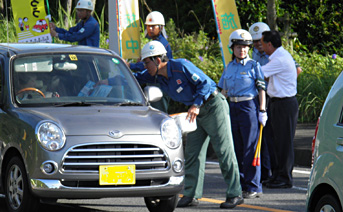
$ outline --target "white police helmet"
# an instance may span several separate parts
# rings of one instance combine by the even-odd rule
[[[149,13],[146,18],[145,25],[165,25],[165,21],[163,16],[160,12],[156,11],[152,11],[154,12]]]
[[[167,52],[165,48],[161,42],[157,41],[150,41],[142,48],[141,55],[141,60],[144,60],[146,58],[155,56],[159,56],[166,55]]]
[[[84,9],[93,11],[94,9],[94,8],[93,4],[91,0],[79,0],[75,8],[78,9]]]
[[[252,44],[252,38],[251,34],[247,31],[243,29],[238,29],[231,33],[229,40],[229,47],[231,48],[233,44],[238,45],[248,45],[248,46]]]
[[[270,30],[269,26],[265,23],[261,22],[257,22],[250,26],[249,31],[251,35],[253,40],[260,40],[262,37],[262,32],[266,31],[270,31]]]

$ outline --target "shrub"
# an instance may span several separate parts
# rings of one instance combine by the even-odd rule
[[[342,70],[343,64],[343,58],[338,57],[334,59],[329,55],[325,56],[315,53],[310,54],[298,55],[294,54],[293,57],[301,64],[303,71],[298,78],[298,92],[297,97],[299,105],[299,122],[315,122],[319,116],[323,105],[330,89],[332,85]]]

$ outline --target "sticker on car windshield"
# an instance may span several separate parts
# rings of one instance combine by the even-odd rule
[[[72,54],[70,55],[69,56],[70,60],[75,61],[79,60],[78,59],[76,55]]]
[[[119,60],[115,58],[112,58],[112,60],[115,64],[119,64]]]

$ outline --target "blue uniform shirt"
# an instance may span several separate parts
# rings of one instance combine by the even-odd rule
[[[99,47],[100,37],[100,32],[99,25],[95,18],[91,16],[90,17],[84,24],[84,21],[80,21],[75,27],[71,27],[68,31],[64,29],[56,27],[56,31],[58,34],[59,39],[62,40],[72,42],[78,42],[78,45],[83,45],[90,46]]]
[[[170,59],[167,65],[167,69],[168,79],[160,75],[157,75],[156,80],[160,85],[161,89],[165,92],[174,100],[185,104],[186,105],[202,105],[204,100],[207,100],[210,95],[216,90],[216,83],[192,63],[185,59]],[[155,78],[150,75],[146,69],[145,71],[141,72],[134,73],[137,80],[141,83],[155,83]]]
[[[258,93],[256,85],[256,80],[264,81],[264,76],[261,70],[261,65],[248,57],[238,63],[235,59],[228,64],[223,73],[220,79],[218,86],[228,91],[227,96],[232,97],[243,97],[241,96],[250,97],[255,97]]]
[[[169,59],[173,59],[172,52],[169,42],[167,41],[161,33],[157,38],[156,41],[160,41],[166,49],[167,51],[167,56]],[[130,63],[130,69],[137,72],[145,70],[144,63],[142,62],[138,62],[136,63]]]
[[[269,57],[265,52],[261,53],[255,48],[253,48],[252,55],[252,59],[260,63],[261,67],[262,66],[268,63],[269,61]]]

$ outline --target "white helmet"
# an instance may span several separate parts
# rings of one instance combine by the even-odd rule
[[[165,21],[163,16],[160,12],[156,11],[154,11],[152,12],[147,15],[145,25],[165,25]]]
[[[269,26],[265,23],[261,22],[257,22],[250,26],[249,31],[254,41],[255,40],[260,40],[262,37],[262,32],[266,31],[270,31],[270,30]]]
[[[167,52],[165,48],[161,42],[157,41],[150,41],[142,48],[141,55],[141,60],[144,60],[145,58],[162,55],[165,55]]]
[[[229,40],[229,47],[231,48],[233,44],[240,45],[248,45],[248,46],[252,44],[253,43],[251,34],[247,31],[243,29],[238,29],[231,33]]]
[[[93,8],[93,4],[91,0],[79,0],[75,8],[78,9],[84,9],[93,11],[94,7]]]

